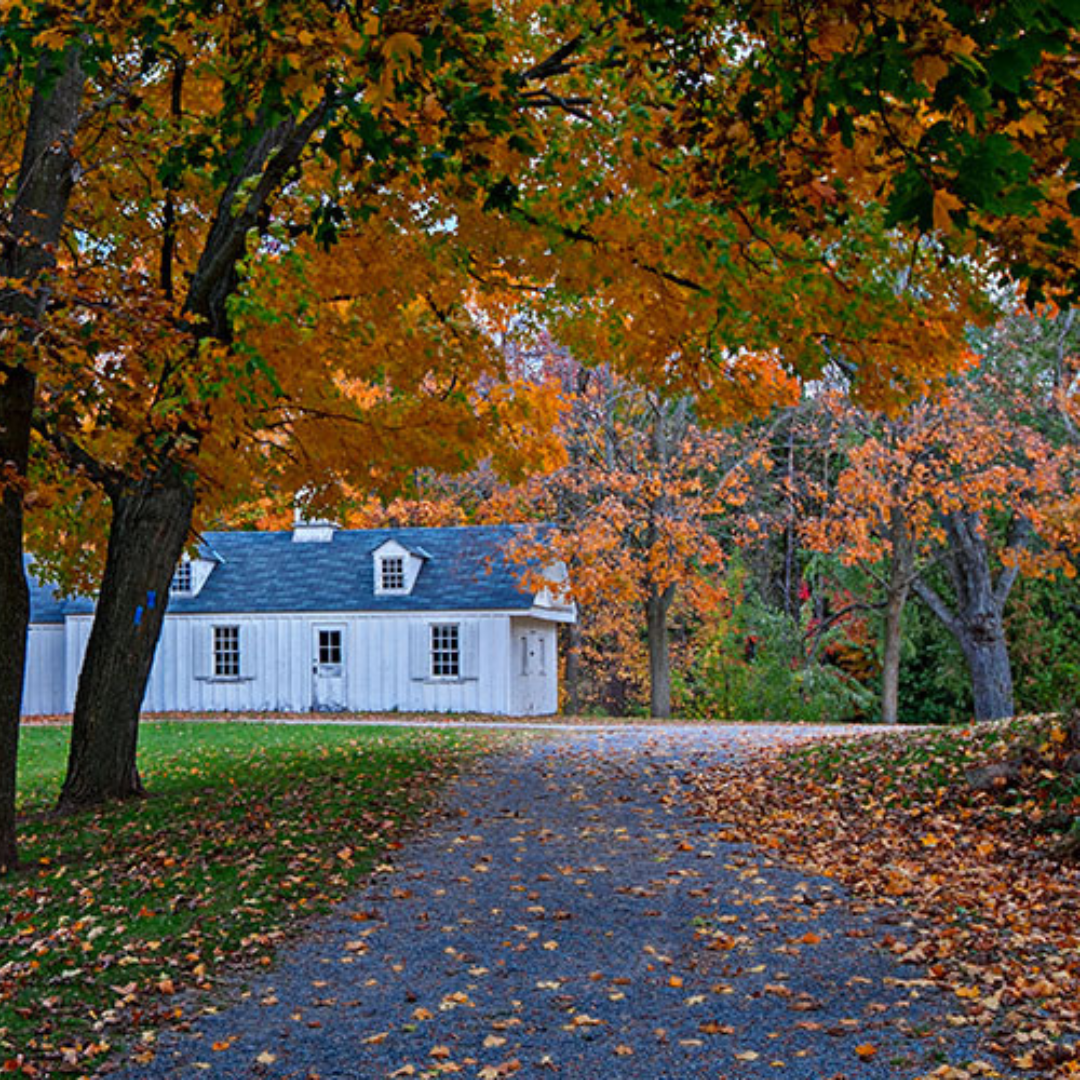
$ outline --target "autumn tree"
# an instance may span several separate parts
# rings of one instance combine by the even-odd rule
[[[50,300],[51,277],[63,232],[74,178],[74,146],[85,80],[80,49],[74,44],[55,51],[45,51],[34,64],[27,101],[8,102],[8,116],[25,131],[11,190],[0,217],[0,391],[0,552],[0,872],[16,862],[14,809],[18,730],[29,607],[29,598],[23,564],[23,510],[36,391],[36,356],[40,324]],[[4,160],[14,164],[14,146],[4,146]]]
[[[1052,520],[1070,484],[1070,461],[1051,440],[1023,422],[1024,398],[1005,393],[1005,387],[987,369],[976,367],[937,398],[916,403],[895,418],[876,417],[857,409],[836,393],[822,397],[817,416],[828,424],[830,441],[843,462],[832,485],[808,480],[803,488],[816,509],[806,520],[802,533],[812,548],[840,552],[843,561],[861,564],[877,584],[882,614],[882,719],[893,723],[897,718],[903,611],[911,592],[919,597],[957,640],[967,662],[978,720],[1012,715],[1014,708],[1011,670],[1004,624],[1005,605],[1021,571],[1044,572],[1069,566],[1054,542]],[[943,593],[930,572],[942,566],[948,591]]]
[[[569,407],[560,429],[567,460],[564,466],[516,487],[496,489],[479,512],[482,519],[537,519],[552,526],[522,550],[542,565],[557,560],[567,565],[571,592],[582,613],[581,645],[592,665],[632,685],[640,680],[647,685],[651,716],[669,717],[672,704],[672,650],[669,625],[677,598],[690,611],[706,610],[717,601],[713,575],[725,557],[713,524],[740,497],[743,472],[731,438],[698,423],[693,404],[687,397],[668,397],[620,378],[608,366],[586,369],[548,339],[541,370],[561,382]]]
[[[69,806],[141,789],[134,759],[137,716],[173,568],[188,532],[208,460],[224,475],[234,437],[268,422],[265,407],[286,389],[255,346],[236,338],[237,304],[254,297],[252,264],[289,251],[298,237],[310,237],[317,255],[340,234],[355,234],[394,196],[402,206],[434,215],[412,234],[429,239],[484,209],[485,193],[503,181],[499,160],[517,140],[517,161],[526,161],[534,95],[564,70],[559,57],[530,66],[510,15],[417,4],[380,15],[327,6],[281,5],[262,13],[172,5],[118,29],[79,6],[50,12],[50,30],[41,33],[36,9],[23,6],[3,13],[12,42],[4,61],[22,76],[3,103],[15,120],[27,94],[46,101],[53,88],[50,60],[92,38],[94,57],[78,131],[30,132],[27,154],[69,143],[81,161],[66,235],[59,214],[48,217],[52,234],[34,238],[38,260],[69,240],[36,341],[43,361],[38,398],[19,406],[53,456],[106,492],[111,508],[111,528],[95,623],[77,699],[72,756],[62,802]],[[440,372],[433,352],[409,374],[381,380],[382,418],[369,426],[384,433],[413,429],[410,390],[421,385],[431,420],[427,454],[470,412],[467,371]],[[439,322],[453,335],[465,325],[416,283],[407,308],[414,322]],[[22,551],[13,547],[11,585],[12,642],[25,634],[25,605],[16,603]],[[366,401],[355,372],[332,381],[340,395],[352,377],[351,409],[329,419],[346,428]],[[10,730],[17,722],[21,653],[12,650],[9,677]],[[384,218],[367,231],[393,246],[401,238],[401,224]],[[293,398],[292,427],[319,410]],[[13,484],[9,504],[21,507],[22,487]],[[70,168],[70,159],[58,154],[49,163]],[[8,398],[19,378],[4,382]],[[325,374],[310,364],[311,381]]]
[[[69,802],[137,789],[133,758],[139,680],[149,668],[167,580],[198,490],[196,461],[237,405],[277,390],[257,351],[238,353],[234,317],[249,285],[249,260],[306,235],[322,245],[364,222],[389,186],[414,183],[415,202],[447,207],[434,227],[453,231],[462,208],[479,205],[517,226],[518,255],[475,279],[540,283],[562,338],[581,356],[615,363],[676,399],[690,395],[708,422],[775,402],[792,372],[808,377],[842,352],[866,401],[920,392],[950,369],[980,291],[972,257],[983,240],[999,265],[1046,291],[1075,286],[1070,253],[1075,81],[1068,60],[1076,29],[1070,13],[1055,6],[1017,13],[1013,5],[910,5],[897,12],[854,1],[840,6],[589,3],[568,8],[411,3],[387,9],[282,3],[255,11],[182,4],[141,5],[136,20],[90,4],[4,7],[5,114],[14,118],[7,151],[25,134],[26,109],[42,55],[84,49],[88,82],[74,149],[81,166],[72,197],[78,221],[49,314],[69,316],[47,351],[53,396],[39,429],[55,450],[107,487],[117,537],[106,563],[98,621],[75,726],[80,747],[99,736],[121,747],[81,756],[115,763],[95,778],[75,762],[66,789]],[[79,457],[80,394],[95,392],[101,371],[101,402],[124,452],[104,462]],[[98,323],[157,328],[146,365],[131,351],[79,339]],[[110,679],[134,674],[112,731],[106,704]],[[981,47],[994,59],[982,75],[970,58]],[[154,543],[151,561],[130,553],[142,542]],[[69,376],[82,388],[66,407]]]

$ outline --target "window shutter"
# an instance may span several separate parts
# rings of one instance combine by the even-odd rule
[[[240,652],[239,663],[239,677],[246,679],[253,678],[257,667],[257,660],[256,651],[258,647],[258,639],[257,626],[250,623],[244,623],[240,625],[239,645]]]
[[[410,637],[409,646],[409,664],[410,678],[416,680],[423,680],[429,678],[431,671],[431,654],[430,631],[428,624],[418,621],[409,623],[409,633]]]
[[[463,622],[460,626],[459,634],[460,658],[460,678],[465,679],[477,679],[479,675],[478,641],[479,635],[479,623],[474,620]]]
[[[192,670],[195,679],[209,679],[212,672],[212,652],[213,642],[212,627],[206,624],[196,623],[191,628],[190,640],[192,659]]]

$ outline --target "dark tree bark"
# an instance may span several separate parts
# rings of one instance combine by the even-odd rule
[[[646,628],[649,662],[650,712],[653,717],[666,719],[671,717],[671,666],[668,616],[676,594],[675,583],[660,584],[648,579],[646,597]],[[652,454],[651,466],[662,481],[680,443],[685,436],[689,418],[689,400],[681,399],[669,405],[658,397],[653,400],[654,420],[650,434]],[[663,524],[672,512],[671,501],[662,491],[648,506],[649,523],[646,532],[646,559],[651,560],[654,547],[661,540]]]
[[[181,476],[165,480],[153,478],[110,492],[113,513],[101,590],[77,691],[68,769],[58,806],[66,812],[107,799],[142,795],[143,789],[136,763],[138,720],[168,600],[168,588],[190,528],[195,501],[193,484]]]
[[[882,660],[881,721],[886,724],[895,724],[898,719],[899,688],[904,610],[908,599],[914,575],[914,548],[905,515],[899,508],[894,508],[890,528],[890,538],[892,542],[892,555],[886,588]]]
[[[959,511],[946,517],[945,522],[948,546],[944,562],[954,595],[955,609],[951,609],[938,593],[920,577],[912,583],[916,593],[956,638],[965,657],[971,678],[974,713],[976,720],[999,719],[1015,715],[1011,666],[1004,626],[1005,604],[1019,573],[1015,566],[1004,567],[994,581],[989,548],[979,513]],[[1031,529],[1023,518],[1015,518],[1009,540],[1009,547],[1018,548],[1027,543]]]
[[[565,711],[574,717],[580,713],[581,705],[581,630],[579,622],[575,621],[566,627],[564,637],[566,644],[564,682],[566,694]]]
[[[0,504],[0,873],[17,865],[17,846],[15,820],[16,774],[21,706],[29,617],[29,595],[23,562],[23,492],[19,480],[25,477],[28,464],[31,420],[34,397],[34,378],[25,367],[6,369],[0,391],[0,459],[8,476],[1,479],[3,494]]]
[[[16,865],[15,790],[19,728],[29,615],[29,597],[23,562],[23,507],[36,388],[34,375],[20,354],[31,349],[48,302],[48,289],[42,278],[54,265],[74,181],[73,142],[78,123],[84,83],[78,50],[73,48],[61,57],[49,57],[37,68],[15,196],[8,212],[9,227],[0,240],[0,282],[18,282],[14,287],[0,283],[0,323],[9,333],[0,362],[0,630],[0,872]]]
[[[196,499],[196,475],[179,463],[180,451],[165,447],[153,472],[145,480],[101,469],[92,461],[81,460],[78,448],[65,439],[61,449],[93,475],[96,468],[114,509],[105,569],[76,697],[67,775],[57,808],[66,811],[143,793],[136,757],[140,709],[161,630],[169,586],[189,532]],[[247,240],[300,159],[304,149],[334,107],[330,94],[301,121],[290,118],[272,125],[240,156],[231,182],[225,188],[190,285],[184,308],[191,340],[231,340],[228,301],[240,283],[239,264],[245,253]],[[180,432],[188,454],[199,439],[191,430]]]
[[[650,684],[650,713],[653,717],[666,719],[671,717],[671,670],[668,616],[676,590],[673,584],[661,590],[652,587],[647,598],[646,613]]]

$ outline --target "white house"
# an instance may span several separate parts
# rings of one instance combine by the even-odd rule
[[[520,587],[521,569],[503,553],[521,529],[515,526],[341,530],[327,523],[298,524],[288,532],[218,532],[206,534],[197,556],[179,565],[143,707],[149,711],[430,711],[533,715],[555,713],[558,705],[557,625],[575,620],[574,608],[549,589],[528,594]],[[93,604],[86,599],[63,600],[35,581],[23,710],[29,714],[70,712],[93,617]]]

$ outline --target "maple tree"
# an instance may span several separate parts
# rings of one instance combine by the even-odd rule
[[[1014,394],[987,369],[976,367],[933,400],[918,402],[894,418],[874,416],[858,410],[837,393],[822,395],[818,409],[805,415],[828,428],[823,437],[843,458],[833,481],[803,477],[804,539],[815,550],[840,551],[843,562],[861,564],[871,575],[882,598],[882,717],[889,723],[897,719],[903,610],[913,591],[957,639],[970,671],[976,719],[989,719],[1013,715],[1014,703],[1004,617],[1006,603],[1020,573],[1073,572],[1064,551],[1056,541],[1055,518],[1073,482],[1070,455],[1023,420],[1033,387]],[[945,568],[948,593],[944,595],[929,573],[937,563]]]
[[[670,717],[672,704],[672,649],[669,625],[677,599],[688,612],[709,610],[718,600],[714,575],[725,559],[713,522],[741,499],[745,467],[728,434],[699,425],[689,398],[668,399],[617,376],[610,367],[584,368],[566,351],[543,336],[538,346],[545,371],[560,381],[570,402],[559,432],[565,448],[566,464],[515,487],[496,488],[475,512],[483,520],[518,520],[523,516],[552,526],[521,546],[517,556],[546,566],[555,560],[567,566],[569,593],[579,605],[582,621],[569,661],[569,694],[577,695],[575,664],[583,661],[610,683],[647,683],[650,716]]]
[[[16,172],[15,193],[5,208],[5,234],[0,249],[0,331],[5,349],[0,364],[0,456],[3,466],[0,512],[0,871],[15,864],[14,802],[19,716],[30,600],[23,565],[23,506],[35,393],[35,374],[31,363],[35,350],[36,325],[49,299],[49,271],[54,267],[73,181],[72,138],[77,125],[84,77],[77,48],[43,55],[36,65],[36,86],[25,109],[25,135]]]
[[[284,6],[266,38],[239,12],[197,22],[182,11],[131,46],[123,114],[96,136],[116,142],[79,191],[79,245],[49,327],[51,349],[36,424],[45,446],[109,497],[111,522],[95,622],[77,694],[71,763],[61,802],[69,806],[141,790],[134,755],[138,711],[173,567],[188,534],[197,494],[225,489],[236,471],[238,436],[248,432],[281,449],[285,423],[293,458],[311,469],[314,426],[323,429],[318,445],[365,462],[357,472],[399,474],[412,462],[459,453],[477,440],[476,412],[506,423],[524,409],[524,395],[488,393],[479,410],[467,388],[485,368],[479,337],[460,313],[460,272],[449,287],[438,280],[436,246],[462,248],[491,178],[471,165],[516,135],[507,118],[524,114],[527,102],[495,91],[521,61],[491,46],[484,18],[461,7],[434,32],[427,6],[418,3],[406,11],[356,20],[352,12]],[[298,316],[304,331],[290,342],[304,349],[291,357],[257,339],[252,323]],[[317,270],[321,246],[341,237],[335,270],[364,280],[366,307],[352,303],[353,283]],[[321,295],[300,297],[323,307],[313,319],[279,302],[290,272]],[[350,338],[364,360],[327,377],[327,350]],[[289,233],[311,233],[307,264]],[[375,341],[364,331],[380,304],[382,323]],[[389,283],[411,263],[419,272],[394,290]],[[519,89],[544,77],[524,70],[515,81]],[[376,275],[380,246],[395,254]],[[341,434],[362,428],[368,437],[341,442]],[[457,350],[438,349],[432,327]],[[259,303],[263,277],[275,298]],[[477,80],[493,87],[490,94],[474,96]]]
[[[65,254],[36,343],[35,364],[48,359],[54,396],[40,426],[51,445],[88,478],[103,462],[80,456],[72,430],[88,394],[96,393],[121,452],[107,461],[113,529],[77,735],[109,728],[103,704],[110,680],[124,678],[122,752],[83,758],[117,763],[84,786],[76,763],[67,793],[137,790],[133,759],[139,673],[148,671],[167,581],[196,499],[199,455],[222,446],[244,407],[277,389],[257,350],[238,350],[233,319],[249,284],[249,260],[306,232],[322,245],[361,225],[397,182],[418,203],[441,196],[452,209],[434,219],[450,230],[466,208],[496,210],[515,225],[512,256],[487,280],[540,282],[562,321],[558,335],[583,356],[606,358],[675,396],[693,394],[706,421],[766,407],[785,394],[790,373],[812,374],[842,353],[865,400],[884,401],[927,387],[957,360],[960,328],[981,295],[974,262],[948,262],[920,233],[930,227],[965,257],[983,237],[1000,263],[1047,291],[1071,288],[1068,258],[1074,82],[1066,58],[1075,28],[1066,9],[1014,15],[1010,5],[992,4],[976,19],[966,6],[906,5],[895,11],[857,2],[805,16],[795,5],[585,4],[563,12],[541,5],[440,8],[420,1],[391,9],[279,4],[255,14],[191,4],[144,5],[137,20],[97,5],[5,4],[5,67],[18,75],[7,88],[4,163],[18,160],[35,87],[47,96],[56,86],[33,72],[72,46],[87,62],[76,136],[75,213],[58,217],[57,245],[23,235],[14,246]],[[994,55],[983,82],[965,74],[980,43]],[[13,520],[4,596],[19,596]],[[12,642],[26,631],[18,603],[3,603]],[[5,708],[17,703],[18,650],[10,654]],[[910,49],[888,50],[889,30],[902,30]],[[982,162],[993,183],[964,187]],[[850,79],[845,64],[888,78]],[[139,349],[115,347],[136,326]],[[132,555],[142,546],[154,550],[153,566]],[[891,266],[908,267],[901,290]]]

